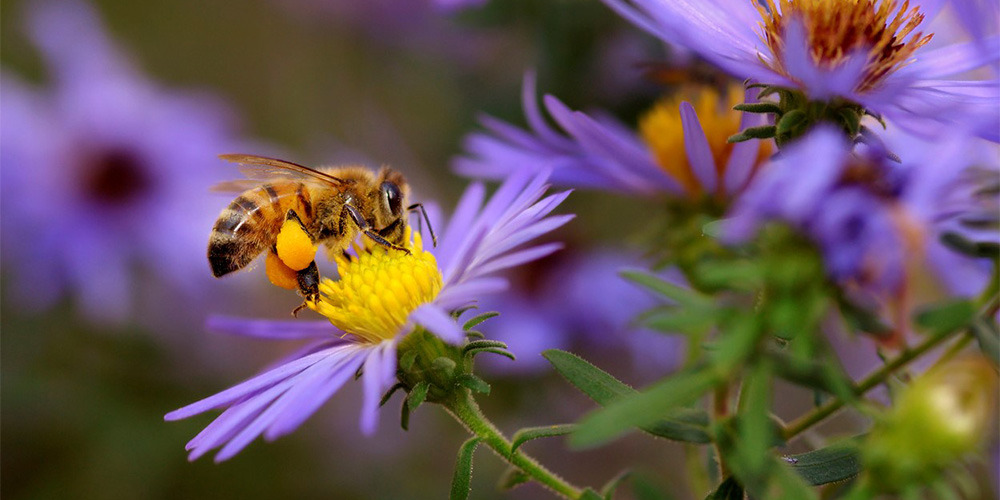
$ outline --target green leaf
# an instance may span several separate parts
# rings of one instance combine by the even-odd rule
[[[487,312],[478,315],[472,318],[465,322],[463,326],[463,330],[469,330],[490,319],[499,316],[500,312]]]
[[[503,491],[507,491],[517,486],[525,483],[531,480],[530,476],[517,467],[511,466],[503,473],[498,481],[497,486],[498,490]]]
[[[490,385],[482,379],[475,375],[470,373],[464,373],[455,378],[455,382],[475,392],[483,394],[489,394],[490,390]]]
[[[720,484],[718,488],[707,496],[705,500],[743,500],[744,496],[744,491],[742,485],[733,476],[729,476]]]
[[[670,334],[683,334],[693,336],[701,335],[709,331],[715,326],[716,320],[711,309],[694,307],[669,307],[657,309],[641,315],[639,319],[639,323],[651,329]]]
[[[916,324],[931,333],[945,333],[962,328],[970,324],[976,316],[976,306],[971,301],[964,299],[957,299],[923,308],[915,316]]]
[[[711,304],[710,298],[694,290],[668,282],[659,277],[644,272],[634,271],[624,271],[619,274],[625,278],[650,290],[666,297],[682,305],[702,305]]]
[[[603,500],[603,498],[596,492],[590,488],[586,488],[582,493],[580,497],[579,496],[580,500]]]
[[[614,493],[619,485],[632,474],[630,470],[624,470],[603,485],[600,491],[600,495],[606,500],[612,500]]]
[[[570,433],[576,428],[575,424],[560,424],[545,426],[523,428],[515,432],[512,439],[511,453],[513,453],[524,443],[528,441],[540,438],[562,436]]]
[[[977,318],[972,325],[972,331],[978,342],[981,351],[996,365],[1000,365],[1000,332],[995,321],[991,319],[981,318]]]
[[[806,113],[798,108],[790,111],[782,116],[780,120],[778,121],[775,135],[779,136],[791,133],[795,131],[807,122],[808,117]]]
[[[861,463],[858,450],[859,438],[853,438],[848,440],[806,453],[783,457],[784,461],[797,473],[811,485],[819,485],[846,480],[856,476],[861,472]]]
[[[473,454],[478,444],[481,440],[481,437],[473,437],[463,443],[459,450],[455,469],[451,486],[450,500],[466,500],[469,496],[471,486],[472,466]]]
[[[406,404],[411,411],[416,409],[419,405],[423,403],[426,397],[429,387],[429,383],[426,381],[419,381],[410,391],[406,400]]]
[[[554,349],[543,352],[543,356],[549,361],[564,378],[600,405],[606,406],[627,397],[637,395],[637,391],[583,359],[571,353],[564,351]],[[711,441],[710,436],[706,429],[709,419],[704,411],[685,408],[676,408],[659,415],[660,419],[640,427],[644,431],[659,437],[675,440],[696,443],[707,443]]]
[[[474,350],[488,348],[497,348],[504,349],[508,348],[507,344],[503,342],[494,340],[475,340],[467,343],[463,348],[463,354],[467,354],[470,350]]]
[[[613,402],[603,409],[593,412],[582,420],[579,428],[571,437],[571,444],[580,447],[596,446],[617,437],[632,427],[639,427],[645,430],[671,411],[693,402],[718,383],[720,377],[712,371],[703,369],[694,371],[682,372],[656,383],[644,391]]]

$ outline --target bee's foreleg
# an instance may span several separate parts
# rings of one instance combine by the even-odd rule
[[[391,243],[384,238],[372,229],[371,225],[364,219],[356,207],[345,203],[344,208],[358,227],[365,235],[373,240],[380,245],[402,251],[408,254],[411,252],[408,249]]]
[[[312,261],[309,266],[304,269],[297,271],[296,278],[299,294],[303,296],[304,302],[293,310],[292,315],[296,316],[299,311],[307,307],[307,302],[316,302],[319,298],[319,294],[318,287],[320,279],[316,262]]]

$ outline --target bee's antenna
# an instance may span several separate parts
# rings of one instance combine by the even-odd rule
[[[416,203],[411,205],[406,209],[409,211],[419,211],[421,215],[423,220],[426,224],[431,237],[433,246],[436,247],[437,243],[436,236],[425,209],[421,203]]]

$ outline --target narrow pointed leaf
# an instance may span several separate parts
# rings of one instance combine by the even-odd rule
[[[586,488],[582,493],[579,500],[603,500],[602,496],[590,488]]]
[[[960,299],[950,301],[925,308],[916,314],[915,319],[916,324],[931,333],[946,333],[969,325],[976,316],[976,307],[970,300]]]
[[[709,370],[697,370],[680,373],[656,383],[644,391],[613,402],[603,409],[593,412],[582,420],[579,428],[571,437],[571,444],[580,447],[596,446],[613,439],[633,427],[639,427],[648,432],[649,426],[658,422],[665,415],[695,401],[717,384],[719,378],[717,374]]]
[[[858,447],[859,439],[852,439],[841,443],[837,443],[811,452],[783,457],[783,461],[811,485],[819,485],[846,480],[856,476],[861,472],[861,464]]]
[[[506,343],[500,341],[492,340],[477,340],[468,342],[463,348],[463,352],[468,352],[469,350],[483,348],[498,348],[505,349],[508,347]]]
[[[473,454],[481,438],[477,437],[473,437],[468,440],[460,447],[451,486],[450,496],[450,500],[465,500],[469,497],[471,486],[472,466]]]
[[[991,319],[979,318],[972,323],[972,330],[979,344],[981,351],[996,365],[1000,365],[1000,333],[995,322]]]
[[[561,424],[555,425],[534,427],[524,428],[516,431],[512,439],[511,453],[515,452],[521,445],[528,441],[540,438],[562,436],[570,433],[576,428],[575,424]]]
[[[515,355],[509,351],[504,349],[494,348],[480,348],[476,349],[468,350],[465,354],[474,356],[481,353],[486,352],[501,355],[506,357],[512,360],[516,361]]]
[[[705,500],[743,500],[744,496],[744,491],[742,485],[733,477],[729,475],[718,487],[718,488],[707,496]]]
[[[615,491],[622,482],[631,475],[631,470],[624,470],[615,476],[602,487],[599,493],[606,500],[612,500]]]
[[[671,299],[679,304],[686,305],[696,304],[700,305],[707,304],[711,302],[709,298],[693,290],[666,281],[659,277],[644,272],[628,271],[624,271],[620,273],[623,277],[659,294]]]
[[[600,405],[606,406],[622,399],[639,394],[636,390],[588,362],[569,352],[553,349],[543,352],[543,356],[549,361],[564,378]],[[640,427],[644,431],[653,435],[673,440],[696,443],[707,443],[711,441],[707,428],[709,418],[705,411],[687,408],[674,408],[659,415],[660,418]]]
[[[777,104],[769,102],[758,102],[756,103],[741,103],[733,107],[733,110],[754,113],[772,113],[776,114],[781,112],[782,110]]]

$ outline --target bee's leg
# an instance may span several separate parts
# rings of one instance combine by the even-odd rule
[[[406,248],[395,245],[386,240],[374,230],[362,216],[356,207],[345,203],[344,208],[349,214],[351,218],[358,227],[365,235],[373,240],[380,245],[402,251],[408,254],[412,253]]]
[[[292,315],[296,317],[298,312],[307,307],[307,303],[311,301],[315,303],[319,298],[318,284],[320,279],[317,266],[314,260],[308,267],[297,272],[297,281],[299,292],[304,298],[304,302],[293,310]]]
[[[421,215],[423,220],[426,224],[428,230],[432,240],[433,246],[436,247],[437,243],[436,236],[435,234],[424,207],[421,203],[416,203],[411,205],[406,209],[409,211],[419,211]]]

